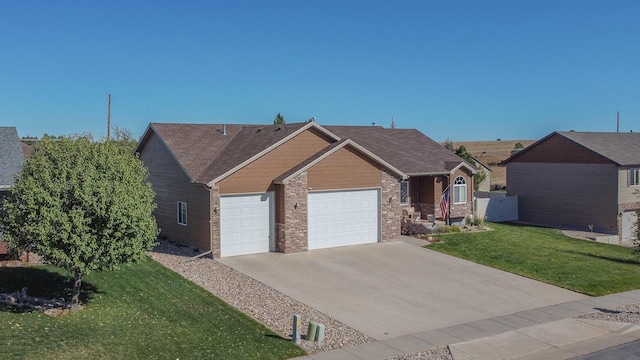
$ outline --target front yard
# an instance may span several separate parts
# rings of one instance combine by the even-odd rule
[[[633,249],[570,238],[563,235],[559,230],[509,224],[493,224],[488,224],[494,231],[471,233],[457,233],[438,235],[442,242],[429,245],[430,249],[510,272],[589,295],[597,296],[640,288],[640,258],[635,254]]]
[[[141,263],[131,266],[124,266],[119,271],[95,273],[83,278],[81,301],[87,306],[78,313],[59,317],[49,317],[38,311],[27,311],[0,305],[0,346],[3,358],[18,359],[121,359],[125,358],[160,359],[285,359],[305,354],[303,350],[236,310],[198,286],[172,272],[147,257]],[[53,267],[0,268],[0,293],[13,292],[26,285],[30,296],[69,298],[72,277]]]

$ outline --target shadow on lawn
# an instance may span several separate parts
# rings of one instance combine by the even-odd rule
[[[72,296],[74,278],[71,276],[64,275],[41,268],[29,267],[0,267],[0,293],[12,293],[27,287],[27,294],[30,296],[39,297],[47,299],[57,299],[64,298],[68,303]],[[99,291],[93,284],[83,281],[81,286],[80,297],[80,302],[85,304],[91,300]],[[18,308],[0,302],[0,311],[20,313],[25,312],[31,312],[32,309],[22,307]]]
[[[591,257],[599,259],[623,264],[636,265],[640,265],[640,259],[637,258],[633,259],[624,259],[607,256],[600,255],[591,253],[572,250],[559,250],[562,252],[573,254],[577,254]]]

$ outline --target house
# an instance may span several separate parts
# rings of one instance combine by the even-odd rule
[[[0,202],[7,193],[10,188],[14,183],[14,176],[20,171],[20,167],[24,159],[24,154],[22,145],[15,127],[0,127]],[[0,239],[0,255],[3,255],[7,253],[7,247]]]
[[[402,209],[414,206],[423,214],[440,214],[439,204],[442,191],[449,183],[454,188],[449,212],[452,217],[464,218],[471,214],[472,180],[475,168],[416,130],[373,127],[320,126],[316,121],[284,125],[182,124],[151,123],[135,149],[149,171],[149,180],[156,194],[157,209],[155,215],[163,236],[194,247],[211,251],[214,257],[220,257],[274,251],[288,253],[346,245],[393,241],[400,235]]]
[[[631,239],[633,226],[637,221],[636,211],[640,210],[640,133],[618,133],[565,131],[552,133],[502,162],[507,168],[507,195],[518,196],[519,220],[540,224],[563,226],[587,230],[592,227],[594,231],[617,234],[620,242]]]
[[[477,189],[478,191],[487,193],[491,191],[491,173],[492,171],[490,167],[477,159],[478,158],[472,157],[475,162],[476,167],[481,171],[483,171],[486,175],[486,177],[478,184]]]

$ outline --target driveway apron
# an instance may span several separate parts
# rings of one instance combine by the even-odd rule
[[[587,296],[509,273],[398,241],[390,243],[364,245],[318,250],[293,254],[270,253],[222,258],[221,262],[378,340],[382,340],[474,321],[586,298]],[[306,322],[314,319],[302,319]]]

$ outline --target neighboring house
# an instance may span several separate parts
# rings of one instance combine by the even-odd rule
[[[441,192],[449,184],[455,183],[455,197],[452,189],[450,214],[455,217],[470,216],[472,196],[472,175],[476,169],[416,130],[365,127],[321,126],[314,122],[280,125],[150,124],[135,150],[149,170],[149,180],[156,194],[157,209],[155,215],[163,236],[200,249],[211,250],[214,258],[273,251],[287,253],[339,246],[392,241],[400,235],[402,208],[412,206],[428,214],[438,214]]]
[[[476,158],[474,156],[473,160],[476,162],[476,166],[480,171],[484,171],[486,175],[485,179],[478,185],[478,191],[483,192],[487,192],[487,193],[491,191],[491,171],[492,171],[489,167],[489,166],[483,163]]]
[[[636,210],[640,210],[640,133],[623,133],[579,132],[570,131],[552,133],[502,162],[507,168],[507,195],[518,196],[519,220],[541,224],[565,226],[588,230],[591,225],[594,231],[619,234],[619,241],[629,240],[632,236],[632,229],[637,220]]]
[[[14,183],[14,176],[20,171],[20,167],[25,158],[22,146],[15,127],[0,127],[0,202],[7,192]],[[6,254],[7,249],[4,243],[0,239],[0,254]]]

